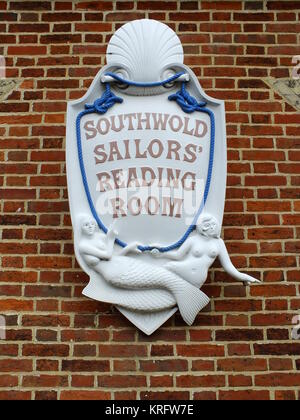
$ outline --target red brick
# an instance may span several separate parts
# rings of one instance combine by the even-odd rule
[[[216,331],[216,340],[218,341],[222,341],[226,342],[231,341],[258,341],[263,340],[263,331],[255,329],[252,330],[248,329],[232,329],[228,330]]]
[[[300,373],[278,373],[275,375],[271,373],[272,374],[257,375],[255,378],[255,384],[256,386],[271,387],[276,387],[280,386],[285,387],[296,387],[299,385]]]
[[[124,10],[128,11],[128,10],[133,8],[134,6],[134,2],[132,1],[118,1],[117,0],[116,5],[117,10]]]
[[[157,345],[153,344],[151,347],[151,356],[173,356],[174,354],[174,350],[172,345]]]
[[[62,371],[81,372],[81,371],[90,372],[105,372],[109,371],[109,361],[107,360],[63,360],[62,365]]]
[[[274,355],[278,356],[285,355],[300,355],[300,344],[296,342],[297,343],[287,344],[278,344],[280,343],[272,344],[255,344],[254,346],[254,350],[255,354],[262,355]]]
[[[79,10],[98,10],[102,11],[111,10],[113,7],[113,3],[110,1],[91,1],[89,2],[80,2],[76,4],[75,8]]]
[[[287,10],[300,9],[300,6],[299,1],[283,1],[285,2],[279,1],[268,1],[267,4],[267,8],[270,10]]]
[[[275,400],[280,401],[292,401],[296,400],[295,392],[294,391],[286,390],[278,390],[276,391],[275,392]]]
[[[106,16],[106,18],[108,22],[127,22],[128,20],[128,14],[126,13],[117,12],[115,13],[108,13]],[[132,12],[130,15],[131,20],[134,20],[146,18],[144,13],[136,12]]]
[[[202,9],[215,10],[242,10],[243,5],[242,3],[244,2],[240,1],[202,1],[201,3],[201,7]]]
[[[192,362],[192,371],[214,371],[214,361],[209,360],[197,359]]]
[[[218,23],[218,25],[217,25],[210,23],[201,23],[200,26],[200,30],[204,32],[214,32],[212,33],[218,32],[231,33],[240,32],[241,30],[241,26],[240,24],[232,23]]]
[[[292,267],[296,266],[296,262],[295,257],[292,256],[288,257],[277,256],[273,256],[271,257],[254,257],[250,258],[250,264],[254,267],[268,267],[279,268],[283,266]]]
[[[122,360],[114,360],[113,364],[114,370],[114,371],[119,372],[129,372],[136,371],[136,361],[134,360],[130,360],[124,359]]]
[[[279,328],[269,328],[267,331],[267,337],[269,341],[285,341],[289,339],[290,334],[288,330],[287,329]]]
[[[90,345],[86,344],[88,345],[75,345],[74,348],[74,357],[91,357],[96,356],[96,345]]]
[[[22,382],[22,386],[24,386],[24,388],[33,388],[37,387],[41,388],[46,387],[46,388],[55,387],[66,387],[68,384],[68,378],[67,376],[45,375],[36,375],[34,376],[24,376]]]
[[[219,360],[217,364],[218,371],[228,371],[239,372],[266,371],[267,369],[267,361],[264,359],[259,359],[255,358],[251,359],[247,358],[236,358],[238,359],[231,358],[233,359],[229,359]]]
[[[175,1],[170,1],[166,2],[162,1],[139,1],[137,4],[137,8],[143,10],[175,10],[177,9],[177,5]]]
[[[154,376],[150,377],[150,386],[153,388],[157,387],[158,388],[165,388],[172,387],[173,385],[173,378],[172,376],[164,375],[162,376]]]
[[[201,392],[195,392],[194,395],[194,400],[198,400],[211,401],[217,400],[217,397],[215,392],[205,391]]]
[[[177,354],[181,356],[200,357],[206,356],[211,357],[220,356],[224,356],[224,346],[220,345],[187,345],[179,345],[178,343],[177,348]]]
[[[287,305],[288,307],[287,301],[283,299],[274,299],[270,300],[266,300],[266,310],[271,311],[278,311],[287,310]]]
[[[4,400],[2,401],[9,400],[19,401],[22,400],[27,400],[27,401],[31,400],[31,391],[27,392],[11,390],[9,391],[1,391],[0,389],[0,400]]]
[[[34,11],[38,10],[42,11],[43,10],[51,10],[51,1],[40,2],[38,1],[28,1],[24,2],[20,1],[11,1],[9,5],[9,9],[12,10],[22,10],[27,11],[34,10]]]
[[[232,387],[252,387],[252,379],[250,376],[240,375],[229,375],[229,386]]]
[[[9,55],[16,56],[21,56],[44,55],[48,52],[45,46],[8,46],[7,53]]]
[[[165,400],[163,401],[170,400],[189,400],[189,392],[183,391],[162,391],[158,392],[148,391],[146,392],[141,392],[141,400]]]
[[[138,375],[130,375],[126,374],[128,375],[121,375],[107,376],[109,375],[98,376],[97,380],[98,386],[98,387],[103,388],[133,388],[144,387],[147,385],[146,380],[146,376]]]
[[[215,303],[216,311],[240,312],[251,311],[257,311],[261,310],[262,305],[260,301],[256,300],[229,300],[229,299],[225,301],[216,301]]]
[[[72,10],[73,6],[73,5],[72,1],[63,1],[65,2],[58,1],[60,2],[55,2],[55,10]]]
[[[57,392],[53,391],[36,391],[35,394],[35,400],[46,401],[56,401],[57,399]]]
[[[135,391],[123,391],[117,392],[117,390],[114,394],[116,400],[137,400],[137,392]]]
[[[18,354],[18,347],[17,345],[9,344],[1,344],[0,347],[0,354],[1,356],[12,357],[16,357]]]
[[[46,327],[69,326],[69,321],[70,323],[69,317],[65,315],[53,315],[47,314],[49,315],[23,315],[22,322],[23,326],[39,326]]]
[[[99,355],[102,357],[117,357],[124,356],[122,357],[141,356],[146,356],[147,352],[146,346],[140,345],[116,345],[112,346],[108,345],[100,345],[99,348]]]
[[[75,400],[73,401],[82,400],[110,400],[111,396],[110,392],[100,391],[84,391],[79,390],[77,391],[62,391],[61,394],[61,400]]]
[[[266,28],[267,32],[277,33],[275,32],[284,33],[299,33],[299,31],[300,25],[296,23],[296,24],[291,25],[290,23],[275,23],[273,24],[266,24]]]
[[[80,375],[72,375],[72,381],[71,383],[73,388],[93,388],[95,380],[94,381],[94,376]]]
[[[0,245],[0,253],[3,254],[34,254],[38,251],[36,245],[32,244],[22,244],[11,242],[2,242]]]
[[[41,359],[42,360],[37,360],[37,370],[40,371],[44,372],[49,372],[53,371],[54,372],[58,371],[59,367],[58,365],[58,361],[53,360]]]
[[[291,359],[287,359],[275,358],[269,360],[269,367],[271,371],[278,371],[293,370],[293,363]]]
[[[23,345],[22,354],[25,356],[51,357],[65,357],[69,355],[69,346],[65,345],[55,344],[47,345],[49,344],[25,344]]]
[[[26,311],[32,311],[33,309],[33,301],[31,300],[27,300],[7,299],[1,299],[0,302],[0,307],[2,311],[15,311],[19,312]]]
[[[276,287],[266,286],[262,285],[258,285],[254,288],[251,288],[251,295],[254,296],[274,297],[295,296],[296,292],[296,290],[295,286],[291,285],[276,285]]]
[[[140,365],[141,371],[150,372],[161,372],[172,371],[176,370],[178,372],[187,371],[188,369],[188,365],[186,360],[180,359],[163,359],[161,360],[142,360],[140,361]]]
[[[16,361],[16,359],[1,359],[0,362],[0,372],[31,372],[33,368],[33,365],[32,360],[21,359],[19,357]]]
[[[176,383],[177,387],[182,388],[190,388],[188,387],[197,388],[213,388],[224,387],[225,385],[225,376],[223,375],[204,375],[198,376],[185,375],[181,376],[177,376],[176,379]]]
[[[269,400],[270,396],[269,391],[257,391],[253,390],[239,391],[225,391],[221,390],[219,395],[219,399],[222,400],[247,400],[251,401],[260,400]]]
[[[18,378],[17,376],[7,375],[1,375],[0,378],[0,388],[4,387],[4,388],[8,387],[13,388],[11,387],[16,387],[18,384]]]
[[[67,268],[71,267],[72,261],[67,257],[44,257],[41,256],[37,257],[27,257],[26,261],[27,267],[34,268]]]
[[[258,314],[254,315],[251,317],[251,321],[252,325],[258,326],[256,325],[264,326],[268,325],[269,326],[280,325],[278,326],[286,325],[290,325],[291,323],[291,316],[287,314],[282,314],[274,313],[276,314],[269,313],[267,314]]]

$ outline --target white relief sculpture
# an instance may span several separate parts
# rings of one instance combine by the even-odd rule
[[[95,269],[100,261],[102,260],[106,261],[111,259],[113,255],[113,251],[116,235],[117,237],[118,233],[112,226],[106,234],[102,233],[96,234],[97,226],[95,220],[91,217],[87,216],[83,216],[81,225],[82,233],[82,240],[80,241],[79,248],[80,251],[87,264]],[[141,253],[140,252],[137,247],[137,243],[131,243],[121,250],[120,255],[125,255],[131,252]]]
[[[107,64],[123,63],[118,70],[124,78],[139,81],[154,81],[167,78],[173,63],[183,62],[183,49],[180,40],[173,30],[160,22],[146,19],[136,20],[133,24],[124,25],[112,36],[107,49]],[[144,88],[142,94],[148,94]]]
[[[158,244],[153,244],[151,256],[170,259],[177,262],[168,262],[159,267],[126,255],[132,253],[140,254],[137,243],[129,244],[118,253],[114,253],[115,239],[119,233],[111,226],[106,235],[102,233],[96,233],[97,225],[92,217],[84,216],[81,223],[82,235],[79,245],[79,250],[86,264],[103,277],[105,281],[116,288],[125,290],[129,293],[133,290],[144,291],[148,289],[165,289],[172,294],[184,321],[191,326],[199,311],[209,303],[209,298],[199,289],[206,280],[209,268],[218,256],[224,269],[237,280],[248,284],[260,282],[249,275],[241,273],[232,265],[224,243],[219,234],[220,229],[217,221],[213,216],[203,215],[197,228],[197,234],[189,238],[178,250],[164,253],[160,253]],[[121,297],[118,303],[122,306],[123,302]],[[130,308],[128,301],[126,306]],[[162,310],[161,305],[157,309]],[[151,310],[155,311],[155,306]]]
[[[82,293],[89,298],[112,304],[135,325],[146,334],[151,334],[165,322],[178,310],[186,323],[191,325],[200,310],[205,309],[210,298],[200,290],[206,280],[209,269],[217,257],[226,272],[246,285],[259,282],[249,275],[240,273],[232,264],[220,233],[223,218],[226,186],[226,131],[224,102],[210,97],[204,92],[192,70],[184,64],[183,48],[177,35],[165,24],[147,18],[125,24],[111,37],[107,50],[107,64],[99,72],[84,97],[68,103],[67,124],[67,177],[76,259],[90,280]]]
[[[260,281],[246,274],[239,272],[232,264],[223,240],[220,237],[220,228],[216,219],[210,215],[203,215],[200,220],[196,228],[196,235],[190,236],[178,250],[166,253],[167,258],[176,261],[167,263],[165,268],[177,274],[197,288],[201,288],[207,278],[208,270],[217,257],[221,264],[225,271],[235,279],[249,285],[252,283],[260,283]],[[157,248],[159,245],[153,245],[154,247],[152,254],[159,258],[165,256],[159,252]]]
[[[106,235],[95,235],[96,225],[92,219],[84,218],[82,225],[82,238],[79,244],[79,249],[84,260],[91,268],[102,276],[109,283],[117,288],[132,290],[140,290],[161,288],[167,290],[174,296],[180,312],[187,324],[191,325],[199,311],[209,303],[209,298],[195,286],[182,278],[176,273],[168,269],[168,266],[160,267],[127,256],[128,253],[136,252],[140,253],[135,243],[130,244],[126,247],[117,255],[113,253],[114,241],[118,233],[111,228]]]

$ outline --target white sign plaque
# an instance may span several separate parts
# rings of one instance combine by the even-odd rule
[[[183,50],[179,38],[168,26],[156,21],[143,19],[124,24],[110,40],[107,51],[107,65],[99,71],[84,98],[69,103],[67,126],[67,166],[68,186],[76,256],[81,267],[91,278],[83,293],[90,298],[114,304],[130,321],[147,334],[151,334],[178,310],[186,323],[191,325],[200,310],[209,303],[209,298],[200,290],[207,277],[208,269],[218,256],[225,270],[238,280],[248,283],[257,281],[248,275],[239,273],[233,266],[220,236],[224,207],[226,183],[226,143],[224,103],[209,97],[204,93],[193,72],[183,64]]]

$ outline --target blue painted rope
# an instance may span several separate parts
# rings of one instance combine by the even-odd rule
[[[182,237],[175,243],[169,246],[165,247],[157,248],[161,252],[168,252],[177,248],[181,246],[195,229],[198,219],[202,212],[205,206],[208,197],[211,181],[212,172],[213,168],[214,152],[215,148],[215,119],[214,114],[212,111],[205,107],[208,104],[205,102],[199,102],[187,92],[185,85],[186,85],[186,82],[183,82],[180,89],[181,90],[171,95],[167,98],[171,101],[176,101],[183,111],[187,113],[191,113],[195,111],[203,112],[208,114],[210,118],[211,126],[211,137],[209,158],[208,173],[203,198],[199,209],[192,223],[188,229]],[[146,246],[141,248],[142,251],[151,251],[154,247]]]
[[[181,72],[177,73],[169,78],[159,82],[138,82],[127,80],[118,75],[111,72],[108,72],[104,74],[111,77],[117,81],[123,84],[131,86],[142,87],[155,87],[162,86],[169,83],[173,82],[181,76],[185,74],[185,72]]]
[[[214,113],[210,109],[206,108],[206,102],[199,102],[189,94],[185,87],[186,83],[182,81],[181,90],[169,96],[169,101],[176,101],[185,113],[191,113],[195,111],[203,112],[209,115],[211,124],[211,136],[208,173],[203,198],[199,209],[192,223],[182,237],[175,243],[169,246],[158,248],[159,252],[167,252],[175,249],[181,246],[195,229],[198,219],[204,208],[207,200],[210,188],[213,167],[215,144],[215,120]],[[89,188],[84,164],[82,148],[80,124],[82,116],[92,113],[97,113],[104,114],[110,108],[117,103],[122,103],[123,99],[117,96],[111,91],[109,83],[105,83],[105,91],[101,97],[95,100],[94,104],[86,104],[84,110],[77,115],[76,122],[76,130],[78,157],[84,187],[91,212],[101,230],[107,234],[107,229],[99,217],[93,203]],[[145,87],[160,86],[175,80],[183,74],[183,72],[175,75],[165,81],[149,83],[135,82],[127,81],[112,73],[106,74],[123,83],[135,86]],[[155,247],[147,246],[139,246],[140,251],[150,251]],[[117,244],[124,248],[128,245],[119,239],[115,239]]]
[[[213,167],[215,144],[215,119],[213,111],[205,107],[207,102],[199,102],[189,94],[186,90],[185,85],[185,81],[182,84],[181,90],[172,95],[169,96],[168,100],[175,100],[185,113],[191,113],[197,111],[206,113],[209,115],[211,124],[211,130],[210,128],[211,137],[209,157],[208,173],[203,198],[201,204],[197,213],[194,218],[193,222],[183,236],[175,243],[169,246],[165,247],[157,248],[161,252],[168,252],[180,247],[187,239],[189,236],[195,229],[198,219],[202,212],[205,206],[208,196],[210,188]],[[146,246],[141,248],[142,251],[151,251],[153,247]]]
[[[124,98],[118,97],[111,91],[110,84],[106,82],[105,87],[105,91],[101,97],[95,100],[93,104],[86,104],[85,107],[88,110],[102,114],[106,113],[108,109],[112,107],[115,103],[122,103]]]
[[[186,87],[186,82],[183,82],[180,91],[176,92],[176,93],[169,96],[168,99],[171,101],[176,101],[183,111],[187,113],[191,113],[195,111],[200,111],[204,108],[203,107],[207,105],[207,103],[203,101],[199,102],[187,92]]]
[[[79,113],[76,119],[76,128],[77,146],[78,156],[82,178],[85,191],[90,209],[100,229],[105,233],[107,233],[107,229],[99,217],[94,205],[89,188],[84,162],[82,148],[81,136],[81,132],[80,128],[81,118],[85,115],[96,112],[102,114],[106,113],[108,109],[116,103],[122,103],[123,99],[113,94],[110,89],[110,85],[106,84],[106,89],[101,98],[95,100],[94,104],[90,105],[91,104],[85,104],[85,110]],[[126,247],[126,243],[116,238],[116,243],[122,247]]]

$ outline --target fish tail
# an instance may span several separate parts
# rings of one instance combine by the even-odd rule
[[[197,288],[191,284],[187,283],[186,287],[182,290],[175,293],[175,296],[179,310],[183,319],[188,325],[192,325],[197,315],[210,301],[207,295]]]

